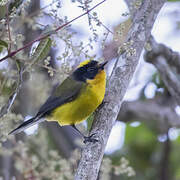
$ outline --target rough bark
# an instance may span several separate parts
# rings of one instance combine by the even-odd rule
[[[109,78],[109,82],[104,101],[104,106],[96,113],[91,132],[89,133],[96,133],[95,137],[99,141],[95,143],[87,143],[82,152],[81,157],[76,174],[75,175],[75,180],[93,180],[97,179],[98,174],[107,141],[114,123],[117,118],[125,93],[132,78],[137,65],[139,60],[140,55],[144,46],[145,42],[149,39],[152,27],[156,18],[158,13],[165,2],[165,0],[144,0],[141,5],[134,17],[132,26],[129,32],[127,38],[127,42],[131,45],[117,60],[116,66],[114,68],[111,77]]]
[[[148,42],[150,46],[150,50],[146,52],[145,57],[146,61],[147,61],[155,65],[159,72],[163,81],[171,95],[175,98],[175,99],[179,106],[180,104],[180,77],[179,79],[180,73],[180,54],[171,50],[171,49],[162,44],[158,44],[154,39],[152,36]]]
[[[125,0],[126,3],[130,11],[131,16],[133,17],[133,16],[136,12],[138,10],[137,6],[138,8],[138,5],[142,2],[139,0]]]

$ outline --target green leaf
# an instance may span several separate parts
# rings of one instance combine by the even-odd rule
[[[4,46],[4,47],[8,48],[8,43],[4,42],[6,41],[0,40],[0,46]]]
[[[23,0],[15,0],[11,2],[9,6],[9,15],[13,12],[13,8],[17,8],[16,9],[23,3]]]
[[[4,47],[7,48],[8,48],[8,45],[5,41],[1,40],[0,41],[0,54],[2,52]]]
[[[6,6],[4,5],[5,6],[0,6],[0,20],[4,18],[6,14]]]
[[[39,60],[43,60],[48,54],[51,48],[52,42],[52,41],[49,37],[47,38],[46,38],[40,41],[40,42],[32,56],[31,61],[33,62],[29,65],[31,66],[38,62]]]
[[[15,0],[11,2],[10,3],[8,9],[9,10],[8,14],[10,15],[13,11],[13,8],[17,9],[23,2],[23,0]],[[1,3],[0,10],[0,20],[4,18],[5,18],[5,17],[7,13],[6,6],[7,5],[3,3],[3,6]],[[3,0],[0,0],[0,4],[1,2]]]

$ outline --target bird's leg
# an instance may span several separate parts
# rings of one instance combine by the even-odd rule
[[[85,145],[87,142],[93,142],[94,143],[98,141],[97,139],[92,138],[95,134],[94,132],[92,135],[88,136],[86,136],[79,131],[75,125],[71,125],[71,127],[77,131],[84,139],[83,143],[84,141]]]
[[[77,131],[83,138],[85,136],[81,133],[80,129],[79,131],[75,125],[71,125],[71,127]]]

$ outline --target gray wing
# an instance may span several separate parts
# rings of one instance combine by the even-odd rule
[[[74,100],[79,94],[82,88],[86,86],[87,85],[83,82],[78,81],[74,80],[71,76],[66,79],[65,79],[61,85],[57,86],[52,94],[40,108],[39,111],[36,116],[38,116],[42,117],[49,114],[57,107],[63,104]]]

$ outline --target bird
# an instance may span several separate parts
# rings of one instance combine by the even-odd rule
[[[95,142],[98,140],[92,137],[96,134],[88,136],[83,135],[77,128],[76,125],[87,119],[97,108],[101,104],[103,100],[105,95],[106,83],[106,73],[104,67],[108,61],[102,63],[98,63],[98,61],[92,60],[86,60],[81,62],[75,71],[65,79],[62,83],[57,86],[52,93],[41,107],[35,116],[26,121],[25,121],[16,128],[8,134],[16,134],[37,123],[41,122],[45,120],[50,121],[57,121],[61,127],[62,126],[69,125],[77,131],[82,135],[84,139],[84,143],[89,142]]]

